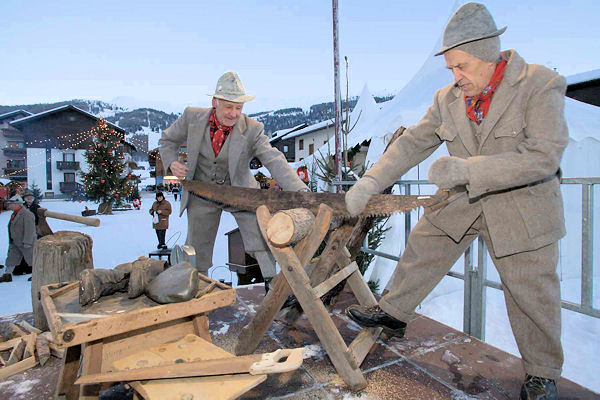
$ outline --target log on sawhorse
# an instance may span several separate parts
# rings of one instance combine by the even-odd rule
[[[311,230],[293,249],[289,246],[276,247],[268,240],[267,229],[271,216],[267,206],[258,207],[256,215],[260,229],[273,255],[281,267],[281,271],[251,322],[241,332],[235,354],[250,354],[256,347],[290,293],[296,296],[324,348],[340,376],[352,390],[360,390],[368,385],[359,367],[381,332],[381,328],[364,328],[348,347],[345,343],[327,309],[320,298],[341,282],[346,281],[361,305],[374,306],[377,302],[361,274],[355,262],[351,262],[350,255],[346,245],[354,229],[352,225],[344,224],[331,233],[327,244],[316,265],[308,275],[306,270],[310,260],[327,234],[331,223],[332,211],[327,205],[321,205]]]

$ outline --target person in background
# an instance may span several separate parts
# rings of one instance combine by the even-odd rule
[[[510,322],[526,375],[520,394],[522,400],[554,400],[558,398],[556,381],[561,375],[563,356],[561,341],[561,299],[559,278],[556,271],[559,253],[558,242],[566,233],[560,183],[560,162],[569,139],[564,114],[566,79],[542,65],[529,64],[514,50],[500,51],[500,36],[506,28],[498,29],[487,8],[481,3],[467,3],[458,9],[445,28],[441,50],[447,69],[453,74],[454,82],[435,92],[433,104],[418,124],[407,129],[346,195],[346,205],[350,215],[357,215],[364,209],[370,197],[391,185],[411,168],[429,156],[444,142],[450,156],[442,157],[431,164],[428,175],[429,180],[451,196],[439,207],[427,210],[411,232],[405,249],[394,272],[389,293],[383,296],[375,307],[350,306],[346,314],[364,328],[378,326],[393,335],[402,337],[415,309],[436,286],[476,237],[482,236],[500,277]]]
[[[174,185],[171,190],[174,197],[174,201],[177,201],[178,193],[179,195],[179,190],[177,186],[175,185]]]
[[[158,240],[157,249],[167,248],[165,241],[166,231],[169,225],[169,216],[172,211],[171,205],[165,198],[163,192],[156,192],[156,201],[152,205],[151,209],[149,210],[150,214],[154,216],[156,222],[153,221],[153,229],[155,229]]]
[[[28,189],[26,189],[23,194],[24,206],[30,211],[34,214],[36,227],[39,225],[39,221],[38,210],[40,208],[39,204],[35,199],[34,195],[32,191]]]
[[[15,195],[6,201],[7,208],[12,211],[8,227],[9,239],[9,244],[7,257],[5,262],[6,268],[5,272],[0,278],[0,282],[12,282],[12,274],[16,267],[23,259],[31,269],[33,253],[33,247],[36,237],[35,216],[24,206],[24,202],[21,196]]]
[[[188,107],[172,125],[163,132],[159,142],[161,158],[167,173],[178,177],[216,184],[253,188],[260,188],[249,167],[250,161],[256,156],[284,189],[289,191],[308,190],[306,186],[298,177],[295,170],[290,167],[282,153],[271,145],[265,133],[263,124],[252,119],[242,113],[243,105],[255,97],[247,95],[239,77],[235,72],[227,72],[218,79],[215,94],[211,94],[212,108]],[[258,261],[267,291],[270,281],[276,273],[275,262],[259,230],[255,214],[216,204],[191,195],[186,189],[181,196],[180,216],[187,209],[188,229],[186,243],[195,248],[198,271],[206,275],[212,264],[213,250],[222,210],[231,212],[240,228],[245,250]],[[179,160],[179,147],[187,141],[187,160],[189,168]]]

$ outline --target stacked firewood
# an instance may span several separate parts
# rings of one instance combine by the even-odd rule
[[[58,358],[63,358],[65,351],[57,346],[51,333],[42,331],[34,327],[25,321],[15,323],[10,323],[6,338],[0,336],[0,380],[5,379],[11,376],[36,366],[38,363],[43,366],[49,359],[52,355]]]

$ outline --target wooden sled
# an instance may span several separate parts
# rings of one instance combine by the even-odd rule
[[[215,309],[233,304],[236,300],[235,290],[228,286],[199,274],[200,279],[204,286],[195,298],[185,302],[159,305],[143,295],[134,299],[127,298],[127,293],[119,293],[103,297],[90,305],[83,307],[79,306],[78,293],[78,281],[43,286],[40,291],[42,305],[52,333],[57,344],[66,348],[61,371],[55,394],[55,399],[97,399],[99,391],[107,385],[74,385],[79,369],[82,375],[113,371],[113,362],[137,352],[172,341],[177,341],[189,334],[194,334],[205,340],[210,342],[207,313]]]

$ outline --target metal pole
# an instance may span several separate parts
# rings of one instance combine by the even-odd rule
[[[581,290],[581,307],[587,310],[593,308],[593,219],[594,193],[592,184],[582,184],[582,267]]]
[[[342,181],[341,164],[341,142],[340,133],[341,111],[341,96],[339,70],[339,52],[338,17],[338,0],[332,0],[333,18],[333,42],[334,64],[334,95],[335,99],[334,104],[334,124],[335,146],[335,155],[334,159],[336,179],[338,181]],[[336,185],[336,192],[341,192],[341,187]]]

